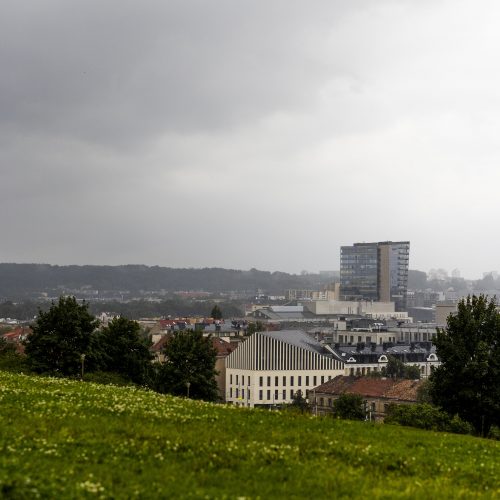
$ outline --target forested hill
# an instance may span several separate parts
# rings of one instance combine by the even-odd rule
[[[41,264],[18,264],[0,263],[0,298],[19,298],[43,292],[54,293],[85,288],[102,291],[128,291],[133,294],[141,291],[157,291],[164,290],[168,292],[187,290],[200,290],[209,292],[246,291],[253,293],[260,289],[270,294],[283,294],[285,289],[294,288],[317,289],[332,281],[331,277],[315,274],[304,274],[298,275],[279,272],[270,272],[253,269],[247,271],[218,268],[184,269],[138,265],[112,266],[61,266]]]

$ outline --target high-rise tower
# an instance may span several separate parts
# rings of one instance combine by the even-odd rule
[[[396,311],[405,311],[406,305],[409,260],[409,251],[410,245],[409,241],[397,242],[386,241],[373,243],[356,243],[352,246],[341,246],[340,273],[340,292],[342,300],[369,300],[385,302],[395,302]]]

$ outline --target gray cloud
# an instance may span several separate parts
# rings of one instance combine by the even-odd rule
[[[497,216],[499,98],[500,71],[494,63],[500,42],[495,20],[500,8],[490,0],[480,8],[468,0],[432,2],[396,1],[238,2],[228,1],[47,1],[5,1],[0,7],[0,200],[2,241],[0,260],[64,263],[140,263],[179,266],[217,266],[290,270],[338,268],[339,245],[359,241],[409,238],[412,242],[412,268],[460,267],[466,276],[497,268],[494,250],[499,244],[493,230]],[[460,242],[471,240],[483,249],[481,258]]]

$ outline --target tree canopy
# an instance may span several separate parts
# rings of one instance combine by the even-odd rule
[[[339,396],[333,403],[333,414],[336,418],[355,420],[365,420],[365,413],[363,405],[363,398],[359,395],[346,393]]]
[[[460,418],[472,424],[477,432],[486,435],[492,425],[500,426],[500,315],[497,310],[494,300],[490,300],[484,295],[468,297],[459,302],[457,314],[448,316],[446,329],[439,329],[434,340],[438,355],[442,363],[431,375],[430,393],[433,401],[451,415],[458,414]]]
[[[150,367],[152,356],[150,350],[151,342],[146,336],[142,334],[140,326],[137,322],[122,317],[118,317],[111,320],[109,324],[105,327],[97,334],[95,344],[97,347],[95,350],[97,359],[96,363],[100,369],[109,372],[118,373],[138,384],[142,384],[146,382],[150,371]]]
[[[79,373],[81,364],[81,355],[87,355],[91,353],[91,336],[98,325],[98,321],[90,314],[86,303],[79,304],[74,297],[60,297],[57,304],[53,303],[47,312],[39,310],[39,315],[32,327],[33,333],[27,338],[25,350],[29,365],[35,372],[46,372],[65,375],[75,375]]]
[[[381,375],[396,379],[400,378],[416,380],[414,379],[420,379],[420,371],[418,366],[412,365],[407,365],[402,361],[395,356],[389,355],[388,358],[388,362],[386,367],[382,368],[382,372]]]
[[[222,319],[222,312],[220,308],[216,303],[212,308],[210,316],[215,320],[219,320]]]
[[[212,401],[217,400],[218,396],[215,365],[216,359],[216,352],[209,337],[205,337],[198,331],[187,330],[173,333],[166,345],[164,351],[166,359],[165,363],[159,367],[157,390],[175,395],[184,396],[188,394],[191,398]]]

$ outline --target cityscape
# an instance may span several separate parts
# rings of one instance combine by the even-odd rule
[[[213,1],[26,0],[0,2],[0,405],[0,499],[202,499],[206,500],[313,499],[500,499],[500,265],[498,256],[500,85],[498,66],[500,4],[490,0],[299,2],[276,0],[247,2]]]

